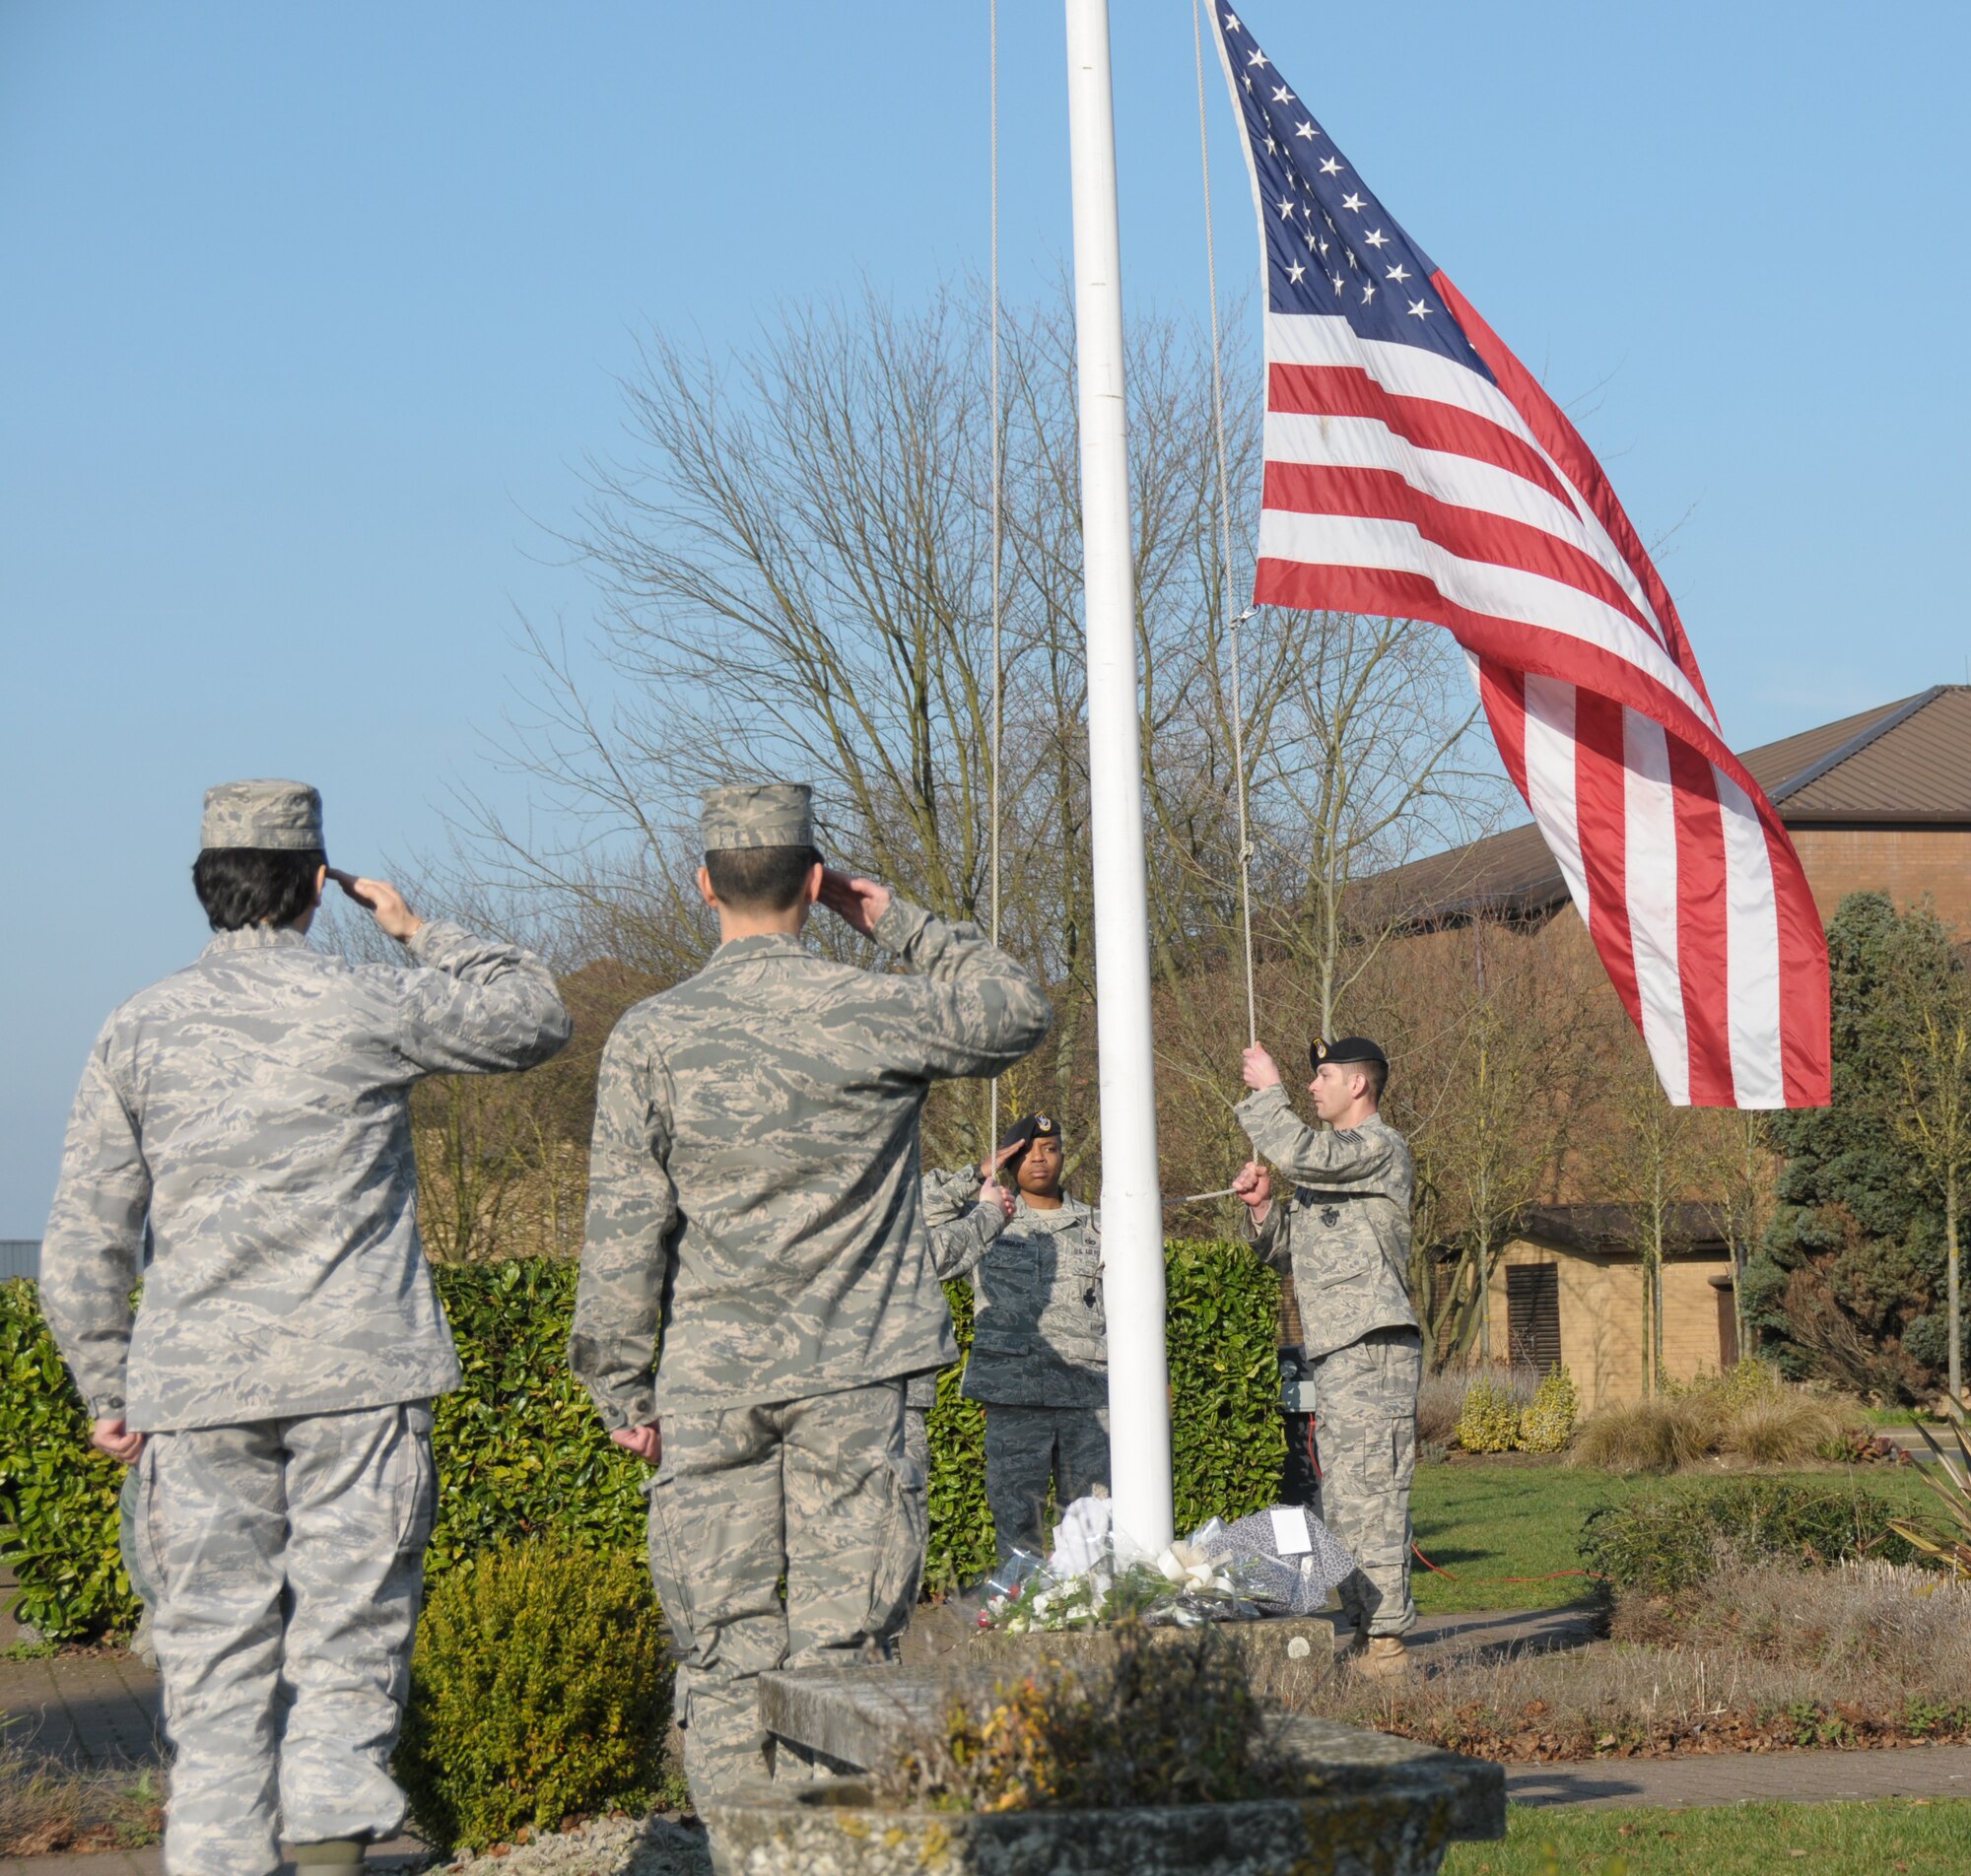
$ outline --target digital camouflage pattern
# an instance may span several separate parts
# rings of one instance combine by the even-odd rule
[[[996,1209],[977,1202],[984,1177],[974,1169],[925,1174],[921,1185],[930,1263],[940,1284],[968,1277],[1003,1230],[1006,1222]],[[912,1376],[908,1384],[907,1403],[914,1413],[912,1441],[921,1440],[920,1453],[928,1459],[927,1436],[919,1418],[935,1405],[937,1377],[934,1373]]]
[[[141,992],[112,1015],[92,1049],[69,1122],[60,1177],[41,1251],[41,1306],[93,1414],[151,1431],[226,1425],[419,1400],[457,1385],[458,1365],[417,1233],[409,1091],[427,1074],[519,1070],[552,1056],[569,1038],[570,1023],[547,968],[530,954],[433,920],[408,942],[413,966],[353,966],[312,949],[300,931],[263,926],[217,934],[194,964]],[[128,1299],[139,1278],[147,1220],[154,1247],[135,1323]]]
[[[956,1359],[948,1309],[922,1240],[918,1124],[933,1080],[996,1074],[1021,1059],[1047,1033],[1051,1008],[1033,977],[969,924],[946,923],[894,895],[874,934],[914,974],[865,972],[809,953],[794,936],[751,935],[720,945],[698,975],[627,1011],[603,1051],[591,1157],[588,1215],[569,1361],[611,1429],[643,1425],[658,1416],[794,1399],[936,1370]]]
[[[717,786],[705,792],[701,807],[701,839],[704,852],[742,850],[747,848],[815,845],[811,786],[801,783],[774,782]]]
[[[1254,1239],[1266,1262],[1290,1272],[1297,1300],[1303,1349],[1316,1359],[1382,1327],[1417,1327],[1407,1289],[1412,1230],[1413,1170],[1409,1149],[1402,1136],[1374,1114],[1356,1129],[1311,1130],[1296,1115],[1282,1087],[1277,1085],[1252,1093],[1237,1108],[1237,1117],[1257,1152],[1296,1184],[1290,1196],[1275,1202]]]
[[[1357,1569],[1338,1587],[1345,1622],[1372,1637],[1403,1635],[1417,1620],[1410,1589],[1411,1534],[1410,1500],[1415,1460],[1416,1404],[1422,1370],[1421,1335],[1415,1328],[1383,1328],[1323,1356],[1313,1367],[1322,1468],[1321,1508],[1324,1521],[1356,1561]]]
[[[269,1876],[281,1863],[276,1837],[303,1842],[367,1834],[387,1840],[401,1827],[407,1805],[388,1769],[402,1713],[436,1493],[428,1404],[408,1403],[343,1413],[154,1434],[137,1463],[132,1540],[154,1598],[154,1637],[165,1688],[165,1726],[174,1750],[164,1858],[168,1876]]]
[[[303,851],[325,849],[320,794],[310,785],[288,780],[266,779],[221,783],[207,790],[203,800],[200,846],[204,848]]]
[[[974,1337],[964,1387],[965,1397],[985,1402],[1029,1406],[1097,1408],[1107,1406],[1107,1354],[1099,1212],[1066,1195],[1057,1210],[1035,1209],[1021,1196],[1011,1219],[972,1275],[975,1301]]]
[[[1015,1549],[1043,1556],[1047,1549],[1046,1508],[1051,1485],[1059,1508],[1111,1485],[1108,1408],[1022,1406],[996,1402],[986,1405],[985,1442],[988,1506],[993,1521],[998,1559],[1002,1565]]]
[[[686,1775],[698,1805],[771,1770],[753,1683],[759,1674],[780,1668],[886,1659],[916,1601],[924,1554],[923,1484],[905,1452],[903,1384],[891,1381],[804,1399],[664,1416],[662,1460],[650,1485],[650,1572],[678,1650],[677,1709],[684,1728]]]

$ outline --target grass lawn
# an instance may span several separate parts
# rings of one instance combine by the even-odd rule
[[[1459,1580],[1413,1565],[1413,1593],[1423,1615],[1558,1605],[1587,1594],[1593,1585],[1583,1576],[1553,1574],[1582,1568],[1575,1544],[1590,1510],[1666,1482],[1651,1478],[1618,1476],[1561,1465],[1536,1467],[1445,1464],[1417,1467],[1411,1501],[1415,1540],[1421,1552]],[[1793,1475],[1823,1486],[1849,1481],[1899,1508],[1925,1509],[1928,1496],[1910,1469],[1881,1466]],[[1685,1476],[1669,1483],[1687,1486],[1705,1475]],[[1553,1580],[1500,1581],[1501,1577],[1549,1578]]]
[[[1443,1876],[1769,1876],[1772,1872],[1798,1869],[1833,1876],[1961,1876],[1971,1862],[1971,1800],[1921,1801],[1886,1800],[1867,1803],[1765,1804],[1715,1808],[1586,1810],[1511,1807],[1505,1842],[1454,1844],[1443,1865]]]

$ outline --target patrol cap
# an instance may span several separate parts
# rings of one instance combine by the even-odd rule
[[[1060,1122],[1046,1113],[1034,1113],[1017,1120],[1001,1137],[999,1144],[1001,1150],[1017,1145],[1024,1149],[1030,1148],[1037,1139],[1061,1137]]]
[[[812,788],[804,783],[767,782],[716,786],[706,791],[702,799],[701,823],[703,850],[709,852],[782,846],[815,846],[812,813]]]
[[[1389,1064],[1385,1052],[1374,1042],[1361,1037],[1346,1037],[1332,1041],[1318,1038],[1310,1044],[1311,1067],[1318,1073],[1323,1064],[1331,1062],[1336,1064],[1371,1063],[1381,1066],[1387,1074]]]
[[[321,797],[314,787],[289,779],[257,779],[220,783],[204,792],[201,831],[201,848],[247,848],[301,851],[324,849]]]

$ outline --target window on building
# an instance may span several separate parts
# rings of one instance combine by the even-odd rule
[[[1510,1360],[1516,1365],[1532,1367],[1543,1374],[1561,1363],[1558,1267],[1555,1263],[1510,1265],[1507,1274]]]
[[[1733,1291],[1728,1280],[1713,1279],[1717,1303],[1721,1373],[1729,1371],[1737,1363],[1739,1356],[1736,1318]]]

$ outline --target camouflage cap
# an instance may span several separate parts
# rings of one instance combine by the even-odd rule
[[[815,846],[810,785],[801,783],[770,782],[726,785],[708,789],[703,796],[701,819],[703,849],[707,852],[781,846]]]
[[[325,849],[321,797],[314,787],[291,780],[260,779],[228,782],[209,788],[204,795],[201,837],[202,848],[250,848],[302,851]]]

